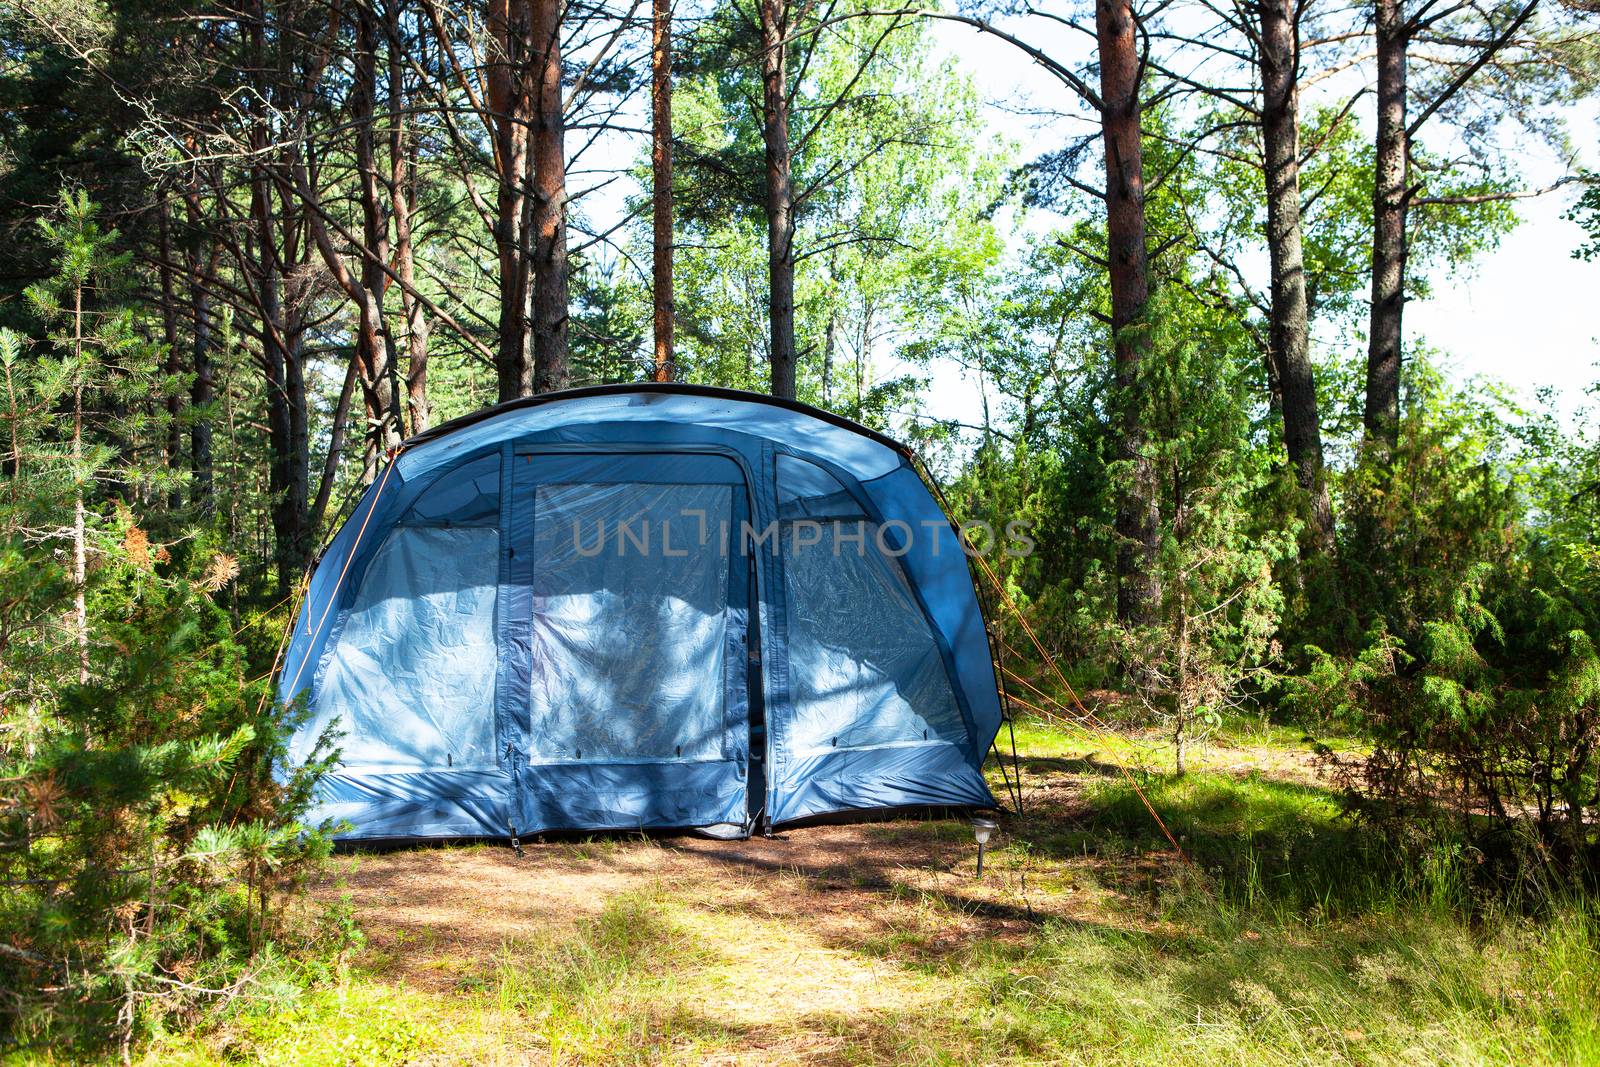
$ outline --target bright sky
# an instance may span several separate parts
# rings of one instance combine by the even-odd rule
[[[1600,262],[1583,263],[1570,255],[1583,238],[1581,228],[1560,218],[1578,194],[1571,187],[1518,204],[1524,223],[1467,273],[1433,277],[1433,297],[1407,305],[1407,333],[1423,337],[1445,355],[1444,364],[1458,377],[1490,376],[1513,385],[1530,402],[1539,386],[1554,386],[1562,413],[1570,415],[1585,399],[1586,390],[1600,380]],[[997,134],[1020,144],[1023,159],[1060,145],[1062,128],[1078,132],[1078,123],[1043,123],[1018,112],[1067,106],[1065,90],[1008,44],[965,28],[943,23],[936,33],[946,49],[959,57],[991,104],[986,113]],[[954,366],[937,367],[925,407],[931,416],[974,421],[976,384]],[[1600,146],[1594,133],[1600,126],[1600,106],[1593,101],[1567,115],[1569,127],[1586,166],[1600,168]],[[1542,187],[1561,173],[1551,152],[1534,146],[1523,157],[1529,187]],[[1351,336],[1348,343],[1358,351],[1364,349],[1364,338]]]
[[[1585,264],[1570,255],[1583,238],[1581,228],[1560,218],[1578,193],[1571,187],[1517,205],[1524,222],[1494,251],[1461,275],[1433,277],[1433,297],[1407,305],[1407,334],[1424,339],[1443,355],[1445,366],[1462,380],[1484,375],[1510,384],[1530,403],[1538,387],[1553,386],[1561,412],[1569,415],[1586,400],[1586,391],[1600,380],[1600,261]],[[1018,157],[1025,160],[1060,145],[1066,137],[1083,133],[1087,116],[1055,81],[1008,43],[954,23],[936,22],[934,32],[942,48],[966,68],[989,104],[984,110],[995,136],[1018,145]],[[974,423],[981,413],[976,381],[952,364],[936,365],[922,403],[926,415]],[[1584,165],[1600,170],[1600,101],[1591,101],[1565,116]],[[634,164],[642,147],[638,138],[628,135],[598,146],[578,167],[607,172]],[[1086,55],[1092,41],[1065,28],[1041,40],[1041,24],[1011,26],[1024,38],[1059,55]],[[1545,186],[1562,173],[1549,149],[1531,145],[1522,155],[1528,187]],[[625,209],[626,183],[617,183],[586,199],[586,208],[595,219],[617,218]],[[1364,352],[1364,337],[1318,338],[1322,341]],[[881,364],[875,369],[879,378],[913,368]],[[1060,108],[1080,117],[1039,115]],[[571,180],[581,187],[591,181],[575,173]]]
[[[1551,386],[1558,391],[1561,410],[1568,415],[1585,399],[1585,391],[1600,380],[1600,262],[1582,262],[1571,257],[1572,249],[1584,240],[1583,230],[1560,217],[1576,195],[1563,190],[1522,204],[1523,224],[1468,275],[1435,277],[1433,297],[1408,306],[1406,323],[1448,356],[1453,370],[1461,376],[1481,375],[1506,380],[1531,400],[1536,387]]]

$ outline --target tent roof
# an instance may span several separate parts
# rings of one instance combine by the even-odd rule
[[[844,417],[804,404],[749,391],[675,383],[621,383],[564,390],[510,400],[435,426],[407,440],[396,466],[407,481],[449,462],[453,457],[512,438],[579,425],[649,422],[707,427],[784,442],[801,451],[824,456],[862,481],[887,474],[910,459],[909,449],[895,440]]]

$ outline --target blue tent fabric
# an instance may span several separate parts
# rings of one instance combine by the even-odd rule
[[[305,699],[310,713],[289,744],[291,759],[305,759],[325,731],[339,735],[340,767],[323,783],[318,816],[347,822],[349,839],[496,836],[552,830],[695,828],[734,834],[823,814],[911,806],[994,807],[980,767],[1002,721],[998,689],[977,596],[957,534],[900,445],[829,413],[753,394],[681,385],[633,385],[574,390],[503,404],[413,438],[363,495],[315,568],[283,661],[279,699]]]

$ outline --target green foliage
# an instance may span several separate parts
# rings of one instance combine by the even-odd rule
[[[1012,147],[987,138],[980,95],[927,22],[849,3],[788,6],[800,395],[923,447],[948,478],[959,515],[1026,531],[1033,553],[992,557],[1006,592],[1096,708],[1140,708],[1197,774],[1142,780],[1234,910],[1313,917],[1266,951],[1242,946],[1239,923],[1196,924],[1189,958],[1120,930],[1050,926],[1025,949],[996,944],[975,953],[983,1006],[1042,1059],[1083,1026],[1105,1027],[1148,1058],[1361,1058],[1285,976],[1309,968],[1326,999],[1396,1033],[1447,1016],[1407,1051],[1414,1058],[1593,1057],[1595,1028],[1572,1010],[1571,982],[1594,979],[1592,915],[1557,933],[1573,965],[1537,973],[1551,1005],[1513,1006],[1473,977],[1455,928],[1386,941],[1355,930],[1363,954],[1329,960],[1299,946],[1333,913],[1359,921],[1365,893],[1452,916],[1482,885],[1549,891],[1592,875],[1600,788],[1600,443],[1479,383],[1455,388],[1409,343],[1404,418],[1394,455],[1366,455],[1359,440],[1375,156],[1359,111],[1309,92],[1299,126],[1304,254],[1326,454],[1340,522],[1335,553],[1302,553],[1299,500],[1264,371],[1267,303],[1260,281],[1265,208],[1259,118],[1187,61],[1192,85],[1166,84],[1175,38],[1152,21],[1143,175],[1154,297],[1135,329],[1151,343],[1134,395],[1114,387],[1103,217],[1093,122],[1033,163],[1007,174]],[[299,824],[332,749],[291,769],[285,742],[301,711],[275,707],[263,683],[279,618],[263,591],[287,580],[270,547],[289,474],[328,466],[334,504],[376,466],[333,455],[333,410],[352,350],[349,304],[309,244],[308,223],[326,222],[353,269],[399,252],[366,248],[352,147],[352,23],[290,4],[243,20],[161,0],[0,5],[8,62],[0,87],[0,231],[7,233],[0,338],[0,1013],[8,1041],[128,1039],[192,1022],[239,991],[272,990],[240,1023],[252,1055],[316,1062],[427,1056],[430,1042],[403,1010],[325,991],[280,1011],[296,981],[343,979],[356,932],[349,909],[323,915],[310,935],[336,959],[307,958],[290,925],[291,900],[328,848],[326,830]],[[484,354],[496,343],[495,170],[470,59],[483,45],[476,19],[399,5],[379,47],[407,108],[378,183],[413,203],[415,271],[427,314],[411,323],[398,284],[380,297],[391,343],[433,326],[428,381],[434,422],[484,406],[498,393]],[[676,107],[679,379],[761,390],[767,385],[767,261],[756,33],[747,7],[720,2],[680,23]],[[1506,119],[1554,143],[1560,124],[1539,107],[1593,87],[1594,35],[1564,33],[1570,13],[1535,23],[1428,122],[1452,124],[1449,152],[1412,139],[1406,295],[1419,298],[1433,274],[1470,270],[1515,224],[1516,159],[1493,143]],[[699,959],[656,905],[623,902],[581,929],[577,945],[541,944],[543,971],[506,965],[486,979],[514,1012],[544,1017],[549,1048],[597,1059],[657,1050],[611,1011],[620,992],[648,1000]],[[645,232],[582,217],[588,162],[573,170],[572,368],[579,383],[637,379],[649,324]],[[1329,759],[1345,802],[1298,784],[1212,775],[1194,742],[1224,736],[1235,711],[1357,737]],[[1116,506],[1130,475],[1115,446],[1131,404],[1158,490],[1157,620],[1135,631],[1115,621]],[[576,154],[629,111],[593,103],[643,82],[627,65],[637,24],[593,5],[567,12]],[[1486,12],[1451,8],[1412,53],[1412,96],[1426,100],[1466,69]],[[1161,846],[1136,795],[1110,786],[1084,789],[1099,840],[1129,851]],[[919,397],[937,363],[960,366],[979,387],[958,419],[928,420]],[[183,510],[186,429],[215,430],[215,494]],[[1305,13],[1306,87],[1323,82],[1311,58],[1357,46],[1335,13]],[[999,617],[1012,665],[1064,698],[1013,620]],[[308,397],[286,413],[287,365],[263,359],[263,337],[281,329]],[[1600,256],[1600,190],[1591,177],[1571,214],[1591,235],[1576,255]],[[1447,974],[1446,992],[1384,1014],[1431,969]],[[215,399],[190,403],[185,360],[210,363]],[[1112,1003],[1127,971],[1141,973],[1141,1004]],[[1083,972],[1119,959],[1125,973],[1074,986]],[[1099,742],[1122,757],[1143,742],[1123,736]],[[989,1047],[975,1025],[955,1059]],[[915,1039],[895,1035],[885,1047],[915,1059]],[[1524,1041],[1506,1019],[1545,1028]]]
[[[1579,224],[1590,238],[1572,251],[1575,257],[1589,262],[1600,256],[1600,176],[1590,174],[1585,177],[1585,186],[1578,200],[1566,214],[1566,218]]]
[[[1298,649],[1304,663],[1299,673],[1286,673],[1280,679],[1282,706],[1292,720],[1317,728],[1335,727],[1357,731],[1362,730],[1376,689],[1411,660],[1402,641],[1391,636],[1381,623],[1365,640],[1353,655],[1346,656],[1329,652],[1311,643]]]
[[[1600,1049],[1592,992],[1600,978],[1600,930],[1592,899],[1565,897],[1537,921],[1490,903],[1467,915],[1472,850],[1445,841],[1414,863],[1342,816],[1337,797],[1306,777],[1301,734],[1233,720],[1197,770],[1181,779],[1131,770],[1200,866],[1181,867],[1114,766],[1136,760],[1140,739],[1018,723],[1031,786],[1028,814],[1005,820],[978,881],[969,826],[956,819],[898,819],[865,827],[815,828],[812,855],[777,878],[727,861],[750,845],[671,849],[640,839],[546,845],[530,860],[541,880],[584,898],[569,907],[562,893],[501,911],[497,873],[515,862],[481,848],[418,850],[352,861],[350,874],[389,950],[366,953],[341,986],[243,1013],[218,1033],[177,1035],[153,1049],[151,1062],[382,1063],[444,1057],[494,1063],[546,1058],[581,1063],[771,1060],[774,1048],[867,1063],[1589,1063]],[[459,937],[454,915],[480,922],[483,911],[532,921],[499,937]],[[465,869],[486,875],[445,903],[436,887]]]
[[[1341,760],[1351,808],[1422,854],[1442,840],[1480,848],[1527,828],[1562,877],[1584,870],[1593,847],[1592,817],[1576,814],[1595,797],[1590,684],[1595,630],[1597,519],[1591,487],[1600,452],[1588,437],[1520,409],[1492,382],[1453,386],[1423,357],[1408,353],[1404,417],[1397,454],[1381,463],[1357,449],[1363,367],[1334,358],[1319,369],[1334,493],[1342,516],[1337,552],[1324,558],[1297,552],[1299,495],[1287,473],[1261,370],[1265,322],[1238,266],[1262,226],[1261,178],[1247,130],[1214,159],[1181,151],[1172,114],[1152,112],[1146,170],[1163,175],[1146,202],[1159,288],[1142,327],[1152,338],[1139,390],[1145,454],[1159,473],[1161,621],[1138,633],[1114,622],[1114,514],[1119,481],[1104,278],[1086,256],[1104,245],[1095,207],[970,276],[971,304],[950,300],[923,349],[975,369],[998,393],[1003,422],[985,414],[974,449],[964,457],[948,435],[927,440],[944,454],[958,511],[998,526],[1014,518],[1029,523],[1039,549],[1032,558],[996,561],[1008,589],[1074,682],[1130,693],[1167,726],[1178,755],[1234,708],[1258,708],[1315,729],[1338,728],[1369,736],[1373,752]],[[1306,280],[1319,322],[1351,328],[1365,315],[1372,151],[1348,116],[1331,110],[1306,117]],[[1410,266],[1417,291],[1430,264],[1466,265],[1489,250],[1516,220],[1505,204],[1479,195],[1504,189],[1511,178],[1420,156],[1433,199],[1414,213]],[[1481,873],[1503,879],[1518,865],[1504,844]],[[1053,676],[1042,664],[1019,665],[1036,680]],[[1032,652],[1023,634],[1011,632],[1006,644]],[[1443,781],[1461,797],[1437,803]],[[1108,695],[1102,706],[1126,709],[1130,702]]]
[[[1293,563],[1296,524],[1279,509],[1282,478],[1274,452],[1262,444],[1254,398],[1261,357],[1233,305],[1214,299],[1216,279],[1194,273],[1181,255],[1162,260],[1163,286],[1140,327],[1152,335],[1136,399],[1145,457],[1155,471],[1160,517],[1158,566],[1162,595],[1159,624],[1132,632],[1114,622],[1114,510],[1127,465],[1114,459],[1116,394],[1102,317],[1109,306],[1103,275],[1086,264],[1080,249],[1099,247],[1104,239],[1093,224],[1081,222],[1031,243],[1019,268],[995,267],[1002,295],[983,309],[950,309],[939,337],[944,353],[977,366],[1008,397],[1008,423],[1021,431],[1004,449],[997,434],[986,437],[954,488],[959,510],[1001,529],[1009,520],[1028,523],[1038,544],[1032,557],[1000,561],[1006,579],[1055,653],[1075,662],[1083,679],[1133,689],[1147,713],[1169,723],[1180,769],[1189,745],[1230,709],[1262,690],[1275,663],[1285,604],[1278,574]],[[1175,150],[1161,190],[1150,202],[1155,227],[1180,232],[1197,169]]]
[[[85,1042],[131,1038],[250,987],[276,959],[274,893],[315,867],[328,851],[328,834],[299,824],[314,784],[331,762],[326,745],[299,769],[286,766],[286,738],[301,715],[273,705],[264,679],[255,680],[229,614],[212,599],[238,571],[233,558],[214,552],[178,559],[142,527],[136,509],[159,483],[144,478],[139,458],[114,443],[148,438],[142,400],[166,386],[138,369],[151,361],[117,289],[129,262],[111,250],[117,235],[99,229],[87,198],[71,194],[44,230],[57,250],[58,273],[29,292],[44,331],[30,362],[17,335],[0,333],[6,396],[0,435],[8,444],[7,475],[0,500],[0,694],[5,704],[0,746],[0,1031],[9,1042]]]
[[[1273,569],[1295,555],[1295,525],[1262,528],[1255,504],[1266,495],[1275,478],[1270,455],[1251,443],[1247,376],[1252,354],[1229,335],[1229,324],[1200,305],[1157,303],[1152,354],[1141,374],[1146,407],[1141,419],[1160,491],[1162,541],[1158,558],[1162,595],[1159,625],[1117,635],[1130,680],[1148,708],[1170,722],[1177,770],[1183,772],[1186,745],[1221,721],[1221,715],[1264,686],[1278,657],[1278,633],[1285,604]]]
[[[1470,842],[1490,859],[1481,872],[1490,879],[1586,877],[1596,869],[1595,813],[1600,804],[1600,661],[1595,652],[1600,626],[1594,534],[1600,513],[1591,490],[1595,446],[1581,433],[1564,432],[1549,415],[1531,417],[1447,390],[1424,368],[1412,385],[1412,409],[1391,465],[1358,465],[1345,488],[1356,516],[1344,548],[1348,606],[1367,628],[1366,640],[1344,655],[1307,647],[1308,671],[1285,686],[1291,706],[1315,719],[1354,722],[1373,738],[1373,753],[1364,761],[1336,761],[1353,810],[1386,835],[1420,849],[1443,837]]]
[[[38,228],[54,254],[54,274],[24,290],[39,334],[30,347],[20,335],[7,330],[0,341],[0,368],[4,374],[6,439],[13,461],[11,503],[34,511],[13,513],[11,519],[31,528],[46,525],[96,482],[115,482],[123,490],[165,491],[170,485],[163,468],[148,456],[129,455],[120,443],[154,436],[165,430],[164,411],[140,403],[153,392],[177,387],[159,373],[159,350],[144,338],[127,297],[131,278],[129,253],[117,250],[120,235],[99,225],[97,208],[81,190],[62,192],[56,212],[40,220]],[[24,502],[20,486],[30,489]]]
[[[884,354],[898,354],[915,363],[928,356],[927,339],[948,301],[975,305],[980,276],[999,257],[1001,241],[988,212],[1000,193],[1000,150],[983,138],[977,92],[953,62],[936,60],[926,23],[835,7],[827,31],[796,32],[792,113],[793,177],[796,200],[796,320],[801,397],[880,428],[908,410],[922,382],[914,373],[882,374]],[[765,389],[768,342],[764,293],[767,283],[759,72],[748,24],[734,7],[720,7],[692,42],[674,97],[678,168],[679,241],[676,258],[680,380]]]

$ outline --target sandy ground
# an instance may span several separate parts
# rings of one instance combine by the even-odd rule
[[[994,936],[1014,929],[1018,934],[1043,917],[1051,897],[1040,896],[1030,917],[1027,904],[1015,898],[1018,879],[990,868],[981,884],[975,877],[976,847],[963,822],[900,820],[890,822],[800,828],[742,841],[717,841],[688,836],[526,841],[522,858],[505,845],[408,849],[341,856],[323,893],[350,892],[373,957],[387,957],[385,972],[422,989],[452,990],[463,963],[488,959],[509,943],[558,931],[599,915],[608,902],[626,893],[665,891],[687,899],[695,909],[729,912],[807,932],[810,942],[851,944],[883,932],[880,910],[924,891],[967,906],[969,934]]]
[[[1152,928],[1148,910],[1113,887],[1155,883],[1162,857],[1128,857],[1118,878],[1098,878],[1096,857],[1035,856],[1024,848],[995,856],[981,881],[975,875],[976,847],[965,820],[907,819],[785,829],[773,837],[736,841],[639,835],[526,841],[520,858],[509,846],[421,847],[342,855],[318,893],[326,898],[348,893],[368,942],[356,965],[373,979],[426,997],[442,1012],[480,1010],[504,959],[533,958],[594,922],[611,903],[635,898],[668,902],[675,935],[705,949],[683,965],[681,998],[736,1050],[709,1062],[828,1062],[873,1038],[873,1020],[926,1016],[973,995],[939,961],[983,942],[1020,942],[1047,920]],[[1083,782],[1116,771],[1091,759],[1029,760],[1024,796],[1033,818],[1058,827],[1076,822]],[[1305,760],[1284,761],[1281,750],[1213,752],[1215,769],[1300,779],[1310,773]],[[479,1062],[544,1062],[536,1043],[508,1049],[504,1038],[518,1027],[499,1011],[492,1051],[459,1057]],[[1001,838],[1028,828],[1007,817]],[[1150,877],[1128,878],[1128,865],[1149,868]]]

